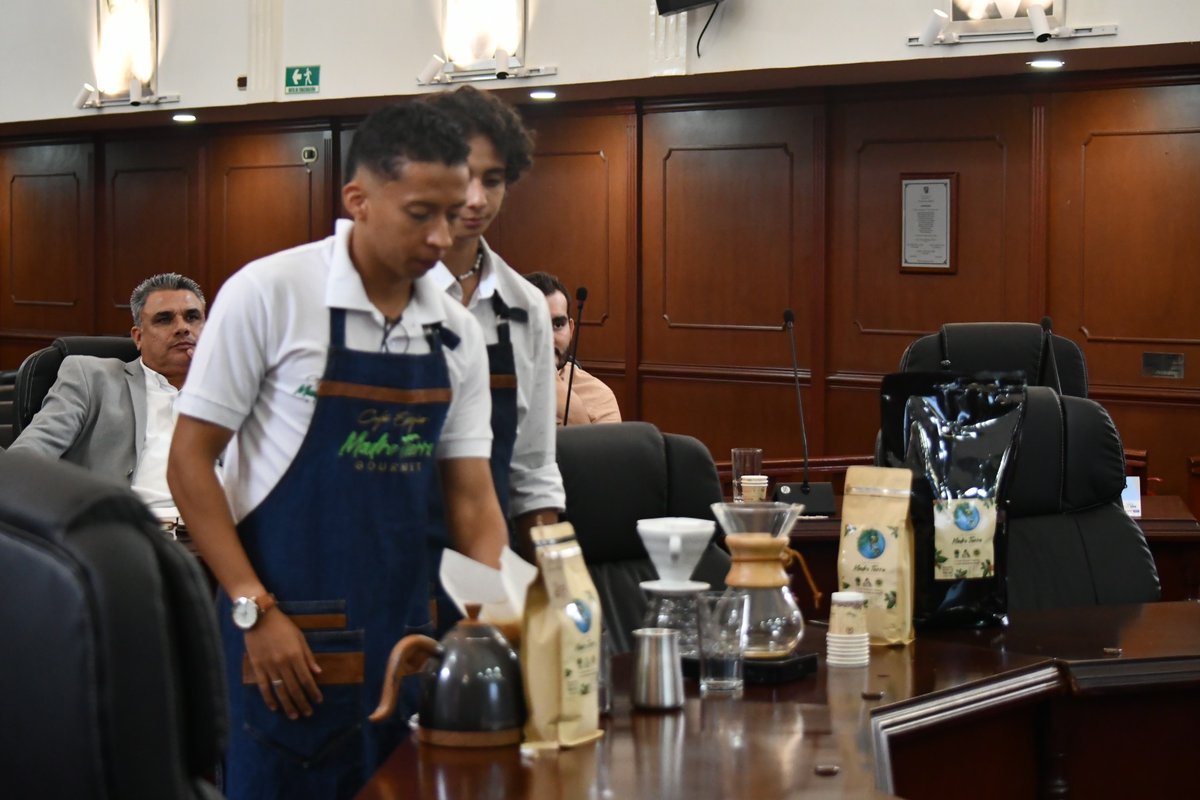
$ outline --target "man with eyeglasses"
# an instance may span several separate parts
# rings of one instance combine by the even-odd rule
[[[564,424],[563,414],[567,403],[570,355],[575,323],[569,314],[568,293],[566,286],[555,276],[545,272],[534,272],[524,276],[545,295],[551,319],[557,374],[557,392],[556,413],[558,425]],[[619,407],[614,393],[604,382],[587,372],[576,363],[570,390],[569,418],[565,424],[617,423],[622,421]]]

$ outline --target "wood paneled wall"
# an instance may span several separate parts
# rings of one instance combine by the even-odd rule
[[[487,239],[514,269],[524,273],[544,271],[557,275],[573,293],[581,286],[588,290],[579,331],[579,355],[586,358],[588,369],[604,378],[613,389],[625,418],[636,418],[636,376],[627,376],[626,352],[637,350],[629,334],[637,309],[636,207],[637,118],[632,107],[617,107],[570,117],[546,116],[531,120],[537,132],[537,152],[534,170],[509,189],[502,215],[494,222]],[[573,317],[577,306],[574,296],[569,298]]]
[[[0,148],[0,329],[4,335],[0,348],[5,367],[14,368],[25,354],[43,344],[38,335],[47,330],[75,333],[90,333],[94,324],[96,254],[93,238],[96,217],[93,199],[93,148],[90,143],[66,141],[15,145]]]
[[[1146,80],[1115,74],[1058,83],[984,83],[847,88],[806,94],[674,99],[530,110],[539,146],[534,170],[514,187],[488,239],[520,271],[546,270],[590,291],[583,315],[580,358],[615,388],[625,416],[700,437],[721,461],[733,445],[761,445],[769,458],[795,458],[802,448],[783,309],[796,310],[795,343],[812,453],[843,456],[871,452],[878,423],[878,385],[912,339],[951,321],[1054,319],[1056,331],[1079,342],[1087,356],[1093,396],[1111,411],[1128,447],[1146,448],[1163,492],[1183,493],[1189,455],[1200,454],[1200,225],[1200,82],[1191,74]],[[340,206],[336,189],[352,119],[221,128],[177,134],[112,132],[72,139],[30,139],[0,144],[0,368],[14,368],[30,350],[61,333],[126,331],[128,288],[149,273],[171,268],[193,275],[213,294],[228,275],[253,257],[326,235]],[[950,274],[901,272],[900,179],[906,173],[953,173],[957,179],[955,269]],[[1141,360],[1145,352],[1182,355],[1182,378],[1147,376]]]

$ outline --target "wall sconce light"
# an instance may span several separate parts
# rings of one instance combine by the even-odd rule
[[[75,107],[96,109],[121,105],[142,106],[179,101],[179,95],[158,94],[156,90],[158,53],[157,24],[158,0],[96,0],[97,37],[94,62],[95,84],[86,83],[76,98]]]
[[[1045,13],[1044,7],[1039,2],[1031,2],[1027,9],[1027,14],[1030,21],[1032,33],[1036,41],[1043,44],[1051,38],[1051,34]]]
[[[439,82],[440,75],[445,65],[446,61],[437,54],[433,54],[425,66],[416,77],[418,84],[422,85],[426,85]]]
[[[1025,41],[1034,40],[1042,44],[1051,39],[1061,39],[1118,35],[1118,25],[1068,26],[1064,24],[1066,0],[1031,0],[1026,4],[1021,0],[954,0],[948,4],[950,10],[935,9],[918,35],[906,37],[908,45],[928,47],[936,45]],[[1023,6],[1029,22],[1017,15]]]
[[[75,108],[79,109],[90,108],[99,106],[99,100],[97,88],[89,83],[85,82],[82,86],[79,93],[76,98],[74,104]]]
[[[558,73],[555,66],[532,67],[527,64],[525,57],[526,24],[528,17],[528,0],[445,0],[442,43],[445,57],[434,56],[417,76],[418,85],[550,76]]]
[[[939,9],[934,9],[931,14],[926,26],[919,37],[920,44],[927,47],[934,45],[950,21],[949,15],[945,12]]]

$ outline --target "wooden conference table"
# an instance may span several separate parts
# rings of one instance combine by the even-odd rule
[[[627,696],[632,660],[623,656],[614,663],[615,700],[603,740],[574,750],[525,758],[516,747],[473,750],[419,746],[411,740],[397,749],[360,795],[360,800],[412,798],[444,800],[630,798],[852,798],[898,796],[914,798],[1123,797],[1193,797],[1198,777],[1193,744],[1200,729],[1200,602],[1170,603],[1015,613],[1008,628],[923,635],[907,648],[873,648],[867,668],[820,669],[800,681],[776,687],[748,687],[742,700],[699,698],[692,682],[684,709],[668,713],[634,711]],[[823,651],[824,629],[810,623],[800,649]]]

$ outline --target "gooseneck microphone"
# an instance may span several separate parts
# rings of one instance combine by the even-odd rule
[[[576,292],[577,307],[576,316],[577,323],[575,327],[574,336],[569,353],[570,368],[569,372],[566,401],[564,405],[563,424],[564,428],[568,423],[572,388],[576,365],[576,356],[582,325],[582,310],[587,297],[588,291],[586,287],[580,286]]]
[[[798,488],[788,484],[777,486],[775,494],[776,499],[802,503],[806,506],[804,514],[814,516],[835,514],[835,506],[832,483],[810,483],[809,477],[810,459],[799,374],[794,330],[795,316],[790,308],[783,311],[784,328],[788,333],[791,353],[793,376],[798,408],[803,449],[803,481]],[[792,496],[793,488],[797,488],[802,496],[798,498]]]

